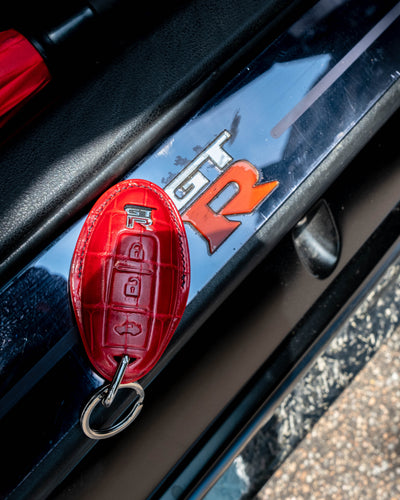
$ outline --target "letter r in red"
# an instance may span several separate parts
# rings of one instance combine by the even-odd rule
[[[252,164],[244,160],[236,162],[223,173],[182,215],[183,220],[193,225],[208,242],[210,252],[213,253],[231,234],[241,223],[227,218],[227,216],[251,213],[277,186],[279,182],[275,181],[258,184],[259,172]],[[210,207],[210,203],[232,182],[238,189],[235,195],[217,212]]]

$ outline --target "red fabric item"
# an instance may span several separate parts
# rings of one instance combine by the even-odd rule
[[[43,88],[51,79],[49,71],[40,54],[28,40],[15,30],[11,29],[0,33],[0,127],[29,99]]]

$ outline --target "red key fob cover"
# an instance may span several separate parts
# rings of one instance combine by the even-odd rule
[[[167,346],[183,314],[188,297],[190,276],[188,244],[182,220],[174,204],[162,189],[148,180],[126,180],[115,185],[102,195],[90,212],[80,233],[73,256],[70,273],[70,294],[79,330],[88,356],[97,372],[108,380],[112,380],[122,355],[128,355],[132,360],[126,370],[122,383],[129,383],[141,378],[150,371],[159,359]]]

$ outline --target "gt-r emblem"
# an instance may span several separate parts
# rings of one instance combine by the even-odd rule
[[[124,209],[127,214],[126,227],[129,228],[133,228],[135,222],[139,223],[145,226],[152,225],[152,220],[151,216],[152,208],[150,208],[128,204],[124,206]]]
[[[232,135],[226,129],[212,142],[173,179],[164,189],[173,200],[181,214],[183,221],[191,224],[202,236],[207,241],[210,254],[214,253],[231,234],[240,226],[241,222],[227,217],[237,215],[248,214],[254,211],[272,192],[279,184],[277,180],[259,183],[259,172],[257,168],[246,160],[233,161],[232,157],[223,149],[223,145]],[[220,173],[215,181],[211,182],[199,169],[207,161],[211,162]],[[221,194],[229,191],[229,198],[221,206],[216,203]]]

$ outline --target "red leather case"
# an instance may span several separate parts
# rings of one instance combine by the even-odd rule
[[[96,371],[108,380],[112,379],[117,369],[121,356],[128,355],[131,359],[121,383],[134,382],[149,372],[159,359],[167,346],[184,312],[188,295],[190,279],[189,251],[184,226],[176,207],[163,190],[151,182],[142,180],[128,180],[119,183],[104,193],[91,210],[80,233],[73,256],[70,274],[70,290],[73,307],[81,336],[87,353]]]

